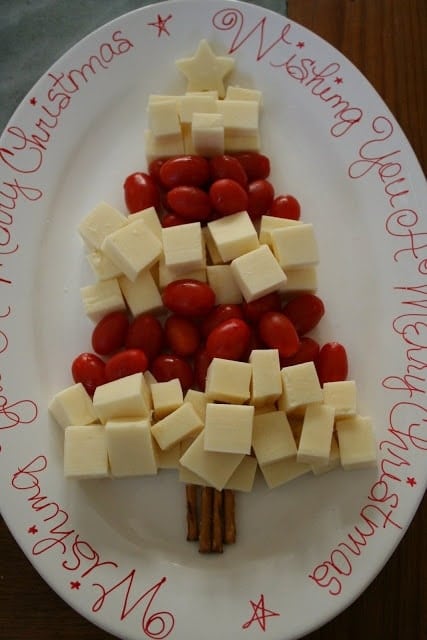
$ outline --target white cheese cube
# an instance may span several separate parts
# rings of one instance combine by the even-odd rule
[[[277,401],[282,393],[282,382],[279,355],[277,349],[254,349],[249,358],[249,362],[252,366],[251,397],[251,403],[256,407],[271,404]]]
[[[64,473],[65,477],[78,479],[105,478],[109,476],[109,470],[106,437],[104,425],[77,425],[69,426],[65,429],[64,440]]]
[[[196,269],[190,269],[187,271],[179,270],[177,271],[173,268],[166,265],[164,260],[164,256],[162,255],[158,263],[159,270],[158,271],[158,280],[159,288],[163,289],[170,283],[183,278],[187,278],[201,281],[205,283],[207,279],[206,270],[204,267]]]
[[[102,251],[98,250],[95,250],[86,256],[89,264],[94,274],[98,280],[105,280],[117,277],[117,276],[121,275],[121,271],[108,257],[104,255]]]
[[[161,450],[154,438],[152,440],[154,446],[158,469],[175,469],[180,470],[180,465],[179,460],[181,456],[181,447],[180,442],[166,450]]]
[[[250,399],[250,388],[252,368],[249,363],[214,357],[208,368],[206,378],[205,391],[207,396],[210,401],[226,402],[234,404],[242,404]]]
[[[151,105],[160,102],[167,102],[174,101],[176,104],[176,109],[178,109],[179,97],[175,95],[171,94],[150,94],[148,98],[148,100],[147,104]]]
[[[195,154],[210,157],[224,153],[224,132],[223,115],[216,113],[194,113],[192,119],[191,130],[192,140],[192,144]]]
[[[182,387],[178,378],[176,378],[165,382],[158,382],[151,385],[151,390],[154,413],[155,420],[159,420],[172,412],[184,403]]]
[[[318,462],[327,463],[329,460],[334,423],[334,408],[325,404],[310,405],[306,408],[300,440],[298,446],[297,461],[303,463],[312,464]]]
[[[92,285],[86,286],[80,289],[83,306],[86,314],[92,321],[96,323],[108,314],[114,311],[119,311],[126,310],[126,305],[117,279],[112,278],[107,280],[100,281]]]
[[[215,296],[216,304],[240,304],[242,301],[242,294],[239,287],[236,282],[230,265],[219,265],[211,265],[206,267],[207,280],[210,286],[215,291]]]
[[[179,97],[178,104],[178,113],[181,124],[192,124],[193,113],[214,113],[217,111],[216,100],[212,95],[201,93],[188,93]]]
[[[140,211],[129,214],[127,219],[129,224],[135,222],[139,220],[143,220],[152,233],[161,241],[161,234],[162,228],[160,220],[155,207],[151,206]]]
[[[149,270],[143,270],[134,281],[129,280],[126,276],[119,277],[119,285],[126,303],[134,317],[147,312],[155,313],[163,309],[163,302],[158,288],[152,275]]]
[[[96,388],[93,399],[94,410],[99,419],[103,422],[116,418],[121,418],[124,416],[127,418],[145,418],[150,416],[151,406],[151,393],[143,373],[136,373],[101,385]]]
[[[188,469],[180,464],[179,467],[179,478],[180,482],[187,484],[192,484],[200,486],[212,486],[205,480],[198,475]]]
[[[356,415],[356,398],[357,394],[355,381],[351,380],[344,380],[346,381],[328,382],[323,384],[323,400],[325,404],[332,406],[335,410],[335,418],[342,418]]]
[[[305,407],[310,404],[315,403],[320,403],[324,400],[322,390],[314,364],[311,360],[310,362],[285,367],[281,369],[283,388],[283,394],[282,398],[284,410],[288,413],[299,407]]]
[[[166,450],[179,442],[189,436],[198,433],[203,427],[203,422],[198,414],[190,403],[184,403],[174,411],[153,425],[151,431],[159,446],[162,450]]]
[[[261,244],[267,244],[273,250],[273,244],[271,234],[272,230],[303,224],[301,221],[282,218],[267,215],[263,215],[261,219],[259,231],[259,240]]]
[[[336,430],[338,438],[341,462],[342,467],[346,470],[353,469],[357,469],[375,466],[377,459],[377,450],[371,417],[357,415],[357,416],[336,420]]]
[[[217,100],[217,112],[223,116],[223,125],[227,136],[247,136],[252,135],[258,132],[259,124],[259,103],[255,100],[243,100],[227,99],[227,100]]]
[[[326,462],[319,461],[311,464],[311,468],[314,475],[322,475],[340,466],[340,455],[338,443],[334,434],[333,434],[331,442],[331,447],[328,461]]]
[[[246,211],[242,211],[213,221],[208,223],[209,231],[223,262],[228,262],[242,255],[259,247],[258,235],[251,219]]]
[[[168,136],[180,134],[180,125],[177,107],[177,98],[168,99],[166,98],[161,100],[152,100],[148,102],[147,110],[148,122],[150,128],[156,138],[160,138],[164,136]]]
[[[78,231],[85,242],[90,247],[96,249],[100,249],[106,236],[115,231],[125,226],[127,223],[126,217],[124,216],[116,209],[104,202],[100,202],[78,225]]]
[[[208,263],[212,265],[221,265],[223,261],[219,253],[208,226],[202,227],[202,233],[204,240],[205,244],[206,256]]]
[[[260,468],[266,482],[267,486],[271,489],[275,488],[310,472],[311,470],[310,465],[296,462],[296,459],[290,458],[264,465]]]
[[[286,282],[286,276],[270,249],[266,244],[261,246],[234,259],[231,263],[231,269],[235,279],[246,301],[250,302],[269,293],[281,288]]]
[[[102,251],[120,268],[122,272],[129,280],[134,281],[143,270],[152,266],[160,257],[162,250],[162,245],[160,241],[152,231],[148,227],[142,219],[128,224],[124,227],[106,237],[102,245]]]
[[[71,425],[87,425],[97,421],[97,417],[93,407],[92,401],[84,386],[80,383],[77,383],[56,393],[48,405],[48,409],[58,424],[64,428]]]
[[[228,85],[226,92],[225,99],[228,100],[246,100],[253,101],[257,102],[259,107],[262,105],[262,92],[258,90],[236,86]]]
[[[145,149],[145,153],[147,164],[156,159],[161,158],[180,155],[184,154],[184,145],[181,133],[174,134],[169,136],[164,136],[160,138],[155,137],[150,129],[146,129],[144,133]]]
[[[224,139],[224,149],[225,153],[230,153],[245,152],[249,151],[258,152],[261,150],[261,138],[259,132],[257,132],[251,135],[229,135],[225,132]]]
[[[251,492],[255,479],[257,467],[257,462],[256,458],[246,454],[226,484],[224,488],[235,491]]]
[[[206,411],[204,435],[204,446],[207,451],[221,452],[226,453],[238,453],[249,454],[251,450],[253,421],[254,419],[254,407],[249,405],[237,405],[208,403],[206,407]]]
[[[319,261],[319,256],[317,243],[312,224],[302,223],[304,224],[295,225],[282,228],[274,229],[271,232],[273,251],[281,267],[286,271],[316,265]]]
[[[162,239],[164,259],[165,265],[173,269],[177,273],[185,273],[191,270],[197,270],[205,267],[204,245],[200,222],[194,222],[162,229]]]
[[[253,440],[252,444],[258,463],[260,466],[276,462],[283,459],[294,458],[297,453],[297,448],[289,422],[285,413],[281,411],[272,411],[274,412],[256,414],[254,418],[253,433]]]
[[[204,445],[204,432],[202,431],[188,448],[182,456],[180,460],[181,465],[188,469],[203,479],[210,485],[214,487],[218,490],[222,490],[244,457],[244,454],[225,453],[213,452],[205,450]]]
[[[288,270],[286,274],[288,279],[281,289],[282,293],[287,294],[314,293],[317,289],[318,284],[317,279],[317,272],[316,267],[307,267],[305,268]]]
[[[124,419],[107,421],[105,427],[108,455],[110,463],[110,468],[112,476],[117,477],[124,477],[148,475],[153,475],[157,473],[157,465],[152,438],[150,430],[150,423],[148,419],[132,420]]]
[[[187,390],[183,400],[190,403],[193,407],[200,417],[203,423],[205,422],[206,407],[208,400],[206,393],[191,388]]]

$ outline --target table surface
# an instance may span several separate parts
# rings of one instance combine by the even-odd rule
[[[288,0],[287,16],[321,36],[339,50],[357,66],[381,95],[404,130],[425,172],[427,167],[426,101],[427,35],[427,1],[421,0]],[[358,640],[363,637],[369,640],[426,640],[427,634],[427,502],[425,497],[405,536],[389,561],[367,590],[345,611],[320,629],[306,636],[305,640]],[[0,25],[1,46],[0,53],[1,102],[0,125],[4,126],[13,109],[46,68],[65,50],[94,28],[115,16],[141,5],[137,2],[73,2],[73,15],[66,11],[66,3],[61,0],[35,1],[31,3],[21,1],[10,4],[7,16]],[[113,637],[89,623],[66,605],[43,581],[27,560],[0,519],[0,637],[9,640],[72,640],[109,640]],[[51,35],[43,57],[30,49],[38,43],[35,37],[27,41],[26,54],[31,56],[32,64],[28,67],[19,52],[17,19],[26,6],[44,27],[43,37]],[[265,0],[258,3],[270,8],[284,9],[285,3],[278,0]],[[20,61],[22,73],[18,76],[10,66],[12,59]],[[58,38],[58,28],[65,30]]]

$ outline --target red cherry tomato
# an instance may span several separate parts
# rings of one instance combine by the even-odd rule
[[[283,308],[283,313],[290,319],[300,337],[312,330],[318,323],[325,313],[325,308],[321,299],[317,296],[313,294],[308,293],[299,295],[289,301]]]
[[[186,224],[186,220],[180,216],[174,213],[166,213],[162,218],[161,223],[162,227],[166,228],[179,225]]]
[[[212,206],[216,212],[222,215],[230,215],[242,211],[247,210],[248,202],[248,195],[245,189],[236,181],[228,178],[225,178],[214,181],[209,190],[209,195]]]
[[[168,159],[164,162],[160,168],[159,175],[161,183],[166,189],[170,189],[180,186],[190,186],[201,187],[209,181],[210,173],[209,163],[203,156],[190,155],[186,155]]]
[[[156,184],[161,185],[160,176],[160,169],[163,164],[166,160],[163,158],[159,158],[152,160],[149,164],[148,171],[150,175],[156,183]]]
[[[259,322],[258,328],[261,339],[269,348],[277,348],[281,357],[288,357],[294,355],[297,351],[300,345],[300,341],[297,333],[292,323],[282,312],[270,311],[263,314]]]
[[[149,174],[142,172],[136,172],[126,177],[124,184],[124,193],[126,205],[131,214],[152,206],[157,209],[160,205],[160,192],[154,180]]]
[[[198,348],[200,343],[200,335],[198,329],[192,321],[185,317],[175,315],[171,315],[166,320],[164,327],[166,340],[167,344],[173,353],[179,356],[187,357],[194,354]]]
[[[272,292],[254,300],[251,302],[242,304],[242,308],[243,314],[246,320],[253,323],[258,323],[263,314],[269,311],[281,311],[281,299],[278,292]]]
[[[243,318],[241,307],[239,304],[220,304],[213,308],[211,312],[204,318],[201,327],[201,333],[206,338],[213,329],[224,321],[233,318]]]
[[[214,182],[219,179],[228,178],[238,182],[242,187],[246,188],[248,181],[246,173],[237,158],[229,155],[219,155],[211,158],[209,162],[210,168],[211,181]]]
[[[276,217],[296,220],[300,220],[300,214],[301,212],[300,205],[296,198],[291,195],[278,195],[273,201],[270,211],[270,215]]]
[[[311,361],[315,362],[315,361],[318,356],[320,348],[318,343],[313,339],[307,336],[303,336],[300,340],[300,345],[297,351],[293,356],[282,358],[280,358],[280,362],[282,367],[295,365],[300,364]]]
[[[205,349],[199,349],[196,353],[194,357],[194,382],[197,388],[202,391],[205,391],[205,387],[207,370],[212,360],[212,358]]]
[[[266,179],[270,173],[270,162],[267,156],[256,152],[240,152],[242,153],[233,154],[238,160],[244,169],[249,181],[261,179]]]
[[[129,324],[128,315],[122,311],[116,311],[108,314],[97,323],[92,333],[92,346],[95,352],[101,355],[108,355],[116,351],[124,346],[125,341]]]
[[[106,363],[105,368],[106,380],[111,381],[131,375],[136,373],[143,372],[148,368],[148,359],[144,351],[140,349],[128,349],[117,353],[110,358]]]
[[[194,378],[193,372],[191,366],[186,360],[179,356],[171,354],[161,354],[156,357],[152,364],[151,369],[152,374],[158,382],[165,382],[173,379],[178,378],[184,391],[188,390],[192,386]]]
[[[206,314],[211,311],[215,303],[215,294],[212,288],[208,284],[192,279],[183,279],[170,282],[163,291],[162,298],[164,305],[171,311],[177,314],[185,316],[200,316]]]
[[[322,385],[326,382],[342,381],[346,379],[348,374],[348,363],[346,351],[343,345],[337,342],[330,342],[323,345],[315,361],[316,368],[320,383]]]
[[[73,379],[75,383],[82,383],[89,395],[92,396],[98,386],[105,384],[107,381],[105,371],[105,362],[95,354],[85,352],[87,353],[82,353],[75,358],[71,367]]]
[[[222,358],[232,360],[238,360],[246,354],[251,340],[251,330],[247,323],[243,320],[238,318],[232,318],[223,322],[214,328],[207,338],[206,343],[206,351],[210,357]]]
[[[128,329],[125,343],[126,349],[142,349],[150,362],[160,353],[164,340],[163,328],[158,318],[151,314],[147,313],[138,316],[132,321]]]
[[[211,211],[211,202],[207,193],[198,187],[183,185],[174,188],[168,191],[166,198],[167,204],[173,212],[185,219],[187,221],[203,221],[209,218]]]
[[[274,199],[274,189],[272,185],[268,180],[262,179],[250,182],[248,186],[248,205],[247,210],[252,220],[255,220],[264,215],[268,214]]]

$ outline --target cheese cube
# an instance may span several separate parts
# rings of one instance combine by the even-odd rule
[[[344,380],[346,381],[328,382],[323,384],[323,400],[325,404],[332,406],[335,410],[335,418],[342,418],[356,415],[356,383],[352,380]]]
[[[155,313],[163,309],[163,304],[161,296],[154,279],[149,270],[143,270],[134,281],[129,280],[126,276],[119,277],[119,285],[126,303],[134,317],[144,313],[150,312]]]
[[[259,104],[257,100],[243,100],[227,99],[227,100],[217,100],[217,112],[223,116],[223,125],[227,136],[245,136],[252,135],[258,132],[259,122]]]
[[[259,107],[261,106],[262,102],[262,92],[258,90],[236,86],[229,85],[227,88],[225,98],[227,100],[246,100],[253,101],[257,102]]]
[[[283,407],[286,412],[290,412],[299,407],[305,407],[310,404],[315,403],[320,403],[324,400],[322,390],[314,364],[311,360],[310,362],[284,367],[281,371],[283,387],[283,396],[282,394]]]
[[[100,281],[92,285],[86,286],[80,289],[82,301],[86,315],[94,322],[96,323],[106,315],[114,311],[119,311],[126,310],[126,305],[117,279],[112,278],[107,280]]]
[[[221,491],[224,487],[242,460],[245,454],[225,453],[213,452],[205,450],[204,445],[204,432],[202,431],[188,448],[182,456],[180,460],[181,465],[188,469],[204,480],[210,485]]]
[[[252,151],[255,152],[259,152],[261,148],[261,138],[258,131],[251,135],[229,135],[225,132],[224,139],[224,149],[225,153],[232,153]]]
[[[310,472],[311,470],[310,465],[297,462],[294,458],[281,460],[261,466],[260,468],[267,485],[270,489],[275,488]]]
[[[295,225],[282,228],[274,229],[271,232],[273,251],[280,265],[286,271],[316,265],[319,261],[319,257],[317,243],[314,233],[313,225],[304,223],[303,224]]]
[[[208,403],[206,407],[206,411],[204,435],[204,446],[207,451],[212,451],[228,453],[238,453],[249,454],[251,450],[253,421],[254,419],[254,407],[249,405],[237,405]]]
[[[207,280],[210,286],[215,291],[215,296],[216,304],[240,304],[242,301],[242,294],[236,282],[230,265],[211,265],[206,267]]]
[[[178,104],[178,111],[180,122],[186,124],[191,124],[194,113],[214,113],[217,111],[216,98],[211,95],[202,93],[188,93],[179,97]]]
[[[107,235],[127,225],[127,219],[116,209],[104,202],[100,202],[78,225],[78,231],[85,242],[90,247],[96,249],[100,249],[104,240]]]
[[[334,425],[334,408],[324,404],[316,404],[307,406],[305,413],[301,435],[298,448],[297,461],[310,464],[318,462],[327,463],[330,455],[331,443]]]
[[[102,245],[102,249],[107,256],[120,268],[123,273],[129,280],[134,281],[143,269],[150,267],[158,260],[162,250],[162,245],[160,241],[152,231],[148,227],[142,219],[128,224],[124,227],[106,237]]]
[[[255,479],[257,467],[257,461],[255,457],[246,454],[226,484],[224,488],[235,491],[251,492]]]
[[[97,417],[93,407],[92,401],[84,386],[80,383],[77,383],[56,393],[48,405],[48,409],[58,424],[64,428],[71,425],[87,425],[97,421]]]
[[[180,470],[180,465],[179,460],[181,456],[181,446],[180,442],[166,450],[161,450],[154,438],[152,440],[153,442],[155,453],[158,469],[175,469]]]
[[[261,246],[234,259],[231,263],[231,269],[235,279],[246,301],[250,302],[269,293],[275,291],[285,284],[286,280],[286,276],[274,256],[270,249],[266,244]]]
[[[200,417],[203,423],[205,422],[206,407],[208,400],[206,393],[191,388],[187,390],[183,400],[190,403],[193,407]]]
[[[292,226],[303,224],[300,220],[294,220],[283,218],[279,218],[275,216],[263,215],[261,219],[259,231],[259,240],[261,244],[267,244],[272,250],[273,246],[271,232],[276,229],[285,228]]]
[[[282,380],[281,376],[279,355],[277,349],[256,349],[251,352],[249,362],[252,366],[251,403],[256,407],[270,404],[276,402],[282,393]]]
[[[106,421],[105,429],[108,455],[110,463],[111,474],[115,477],[123,477],[149,475],[153,475],[157,473],[157,465],[150,428],[150,423],[148,419],[133,420],[123,419]]]
[[[319,461],[311,464],[311,469],[315,476],[322,475],[340,466],[340,455],[338,443],[335,436],[333,434],[331,442],[331,447],[328,461],[326,462]]]
[[[198,433],[203,427],[203,422],[198,414],[190,403],[185,403],[152,426],[152,434],[160,448],[165,450],[173,446],[188,436]]]
[[[129,214],[127,219],[129,224],[135,222],[139,220],[143,220],[152,233],[161,241],[161,235],[162,227],[155,207],[151,206],[139,211]]]
[[[193,150],[195,154],[210,157],[224,153],[224,129],[223,116],[218,113],[194,113],[192,119],[191,129]]]
[[[297,453],[297,448],[289,422],[285,413],[281,411],[272,411],[274,412],[256,414],[254,418],[253,433],[253,440],[252,444],[258,463],[260,466],[276,462],[283,459],[294,458]]]
[[[99,419],[103,422],[116,418],[120,418],[124,417],[129,418],[144,418],[149,417],[151,409],[151,395],[149,387],[143,374],[141,373],[136,373],[101,385],[96,388],[93,399],[94,410]]]
[[[248,252],[259,247],[259,243],[256,230],[247,212],[243,211],[212,221],[208,223],[208,228],[220,256],[223,262],[228,262]]]
[[[287,294],[310,293],[314,293],[317,289],[317,272],[316,267],[307,267],[305,268],[287,270],[287,280],[281,289],[282,293]]]
[[[357,415],[357,416],[336,420],[336,429],[338,438],[341,462],[342,467],[346,470],[353,469],[357,469],[375,466],[377,459],[377,450],[371,417]]]
[[[223,261],[219,253],[208,226],[202,227],[202,233],[205,244],[205,248],[207,255],[207,260],[209,264],[214,265],[221,265]]]
[[[184,154],[184,145],[181,133],[173,134],[169,136],[155,137],[150,129],[146,129],[144,132],[145,153],[147,164],[156,159]]]
[[[164,289],[168,284],[182,278],[187,278],[197,280],[201,282],[206,282],[207,278],[206,269],[203,267],[186,271],[179,270],[177,271],[173,268],[166,265],[164,260],[164,256],[162,255],[158,263],[159,270],[158,273],[158,282],[160,289]]]
[[[109,470],[107,448],[105,429],[103,425],[74,425],[66,427],[64,437],[64,474],[66,478],[85,479],[95,478],[97,479],[109,477]]]
[[[234,404],[242,404],[250,398],[250,387],[252,368],[249,363],[214,357],[207,370],[205,390],[207,396],[210,401],[228,402]]]
[[[101,250],[95,250],[86,256],[89,264],[94,274],[98,280],[107,280],[121,275],[121,271]]]
[[[211,486],[209,483],[198,475],[186,468],[179,464],[179,478],[180,482],[187,484],[192,484],[200,486]]]
[[[177,102],[176,98],[168,99],[166,98],[161,100],[149,100],[147,108],[148,122],[149,127],[156,138],[173,135],[180,134],[180,125],[177,108]]]
[[[151,388],[152,399],[154,411],[154,416],[156,420],[160,419],[171,413],[184,403],[182,388],[179,379],[175,378],[169,381],[153,383],[150,388]]]
[[[162,240],[165,266],[174,269],[175,273],[186,273],[191,270],[203,269],[205,265],[204,245],[200,222],[194,222],[162,229]]]

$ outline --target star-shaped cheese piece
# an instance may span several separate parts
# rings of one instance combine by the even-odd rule
[[[234,66],[234,59],[230,57],[220,56],[216,56],[205,39],[202,39],[194,56],[190,58],[184,58],[176,60],[176,66],[186,77],[188,81],[187,92],[215,90],[218,91],[218,96],[222,99],[225,95],[224,78],[231,72]]]

